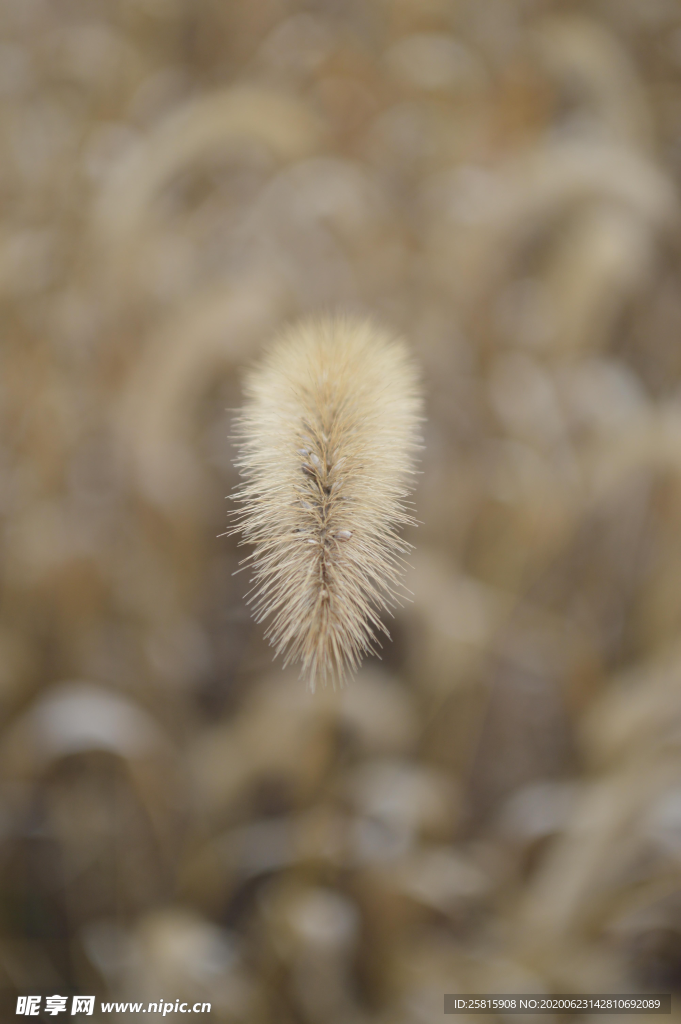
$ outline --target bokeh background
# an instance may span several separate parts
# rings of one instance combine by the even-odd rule
[[[681,985],[681,308],[678,181],[681,174],[681,3],[661,0],[0,0],[0,552],[0,989],[12,1020],[18,994],[87,994],[122,999],[210,1001],[219,1024],[428,1024],[441,1018],[444,992],[678,991]],[[229,435],[243,371],[278,329],[300,315],[337,310],[369,315],[408,338],[423,368],[428,409],[409,585],[414,596],[392,623],[393,642],[344,691],[307,694],[295,673],[283,673],[248,617],[236,539],[224,536],[235,477]]]

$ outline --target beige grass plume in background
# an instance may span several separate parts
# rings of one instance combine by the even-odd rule
[[[398,603],[404,555],[410,547],[398,538],[398,528],[414,522],[405,501],[410,489],[421,406],[417,372],[405,344],[369,323],[340,317],[305,321],[288,329],[244,382],[247,401],[236,422],[235,435],[240,451],[236,463],[243,479],[234,496],[242,506],[235,514],[243,543],[256,545],[246,562],[254,567],[252,602],[257,622],[272,617],[265,635],[287,663],[301,662],[303,676],[313,691],[317,683],[339,683],[360,664],[362,655],[375,649],[380,631],[390,636],[378,613]]]

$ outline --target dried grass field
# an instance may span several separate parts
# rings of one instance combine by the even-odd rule
[[[88,993],[119,1000],[210,1000],[215,1024],[428,1024],[441,1019],[444,993],[681,991],[681,2],[664,0],[0,0],[0,995],[12,1021],[18,995]],[[225,532],[238,478],[230,434],[244,374],[273,336],[299,317],[331,312],[370,317],[407,340],[422,369],[427,408],[407,585],[414,596],[388,623],[392,640],[345,688],[308,694],[295,669],[282,670],[244,602],[248,574],[233,575],[245,550]]]

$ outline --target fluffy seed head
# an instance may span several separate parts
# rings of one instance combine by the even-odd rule
[[[404,344],[369,323],[340,318],[304,322],[288,329],[247,378],[244,389],[247,401],[235,424],[242,480],[233,497],[242,507],[234,514],[238,523],[231,532],[242,534],[242,543],[256,545],[246,561],[253,569],[251,602],[257,621],[271,619],[265,634],[286,663],[299,662],[308,685],[339,683],[360,664],[362,655],[375,649],[379,631],[389,635],[378,614],[398,602],[404,554],[409,547],[398,539],[398,528],[414,521],[405,504],[413,468],[421,406],[417,372]]]

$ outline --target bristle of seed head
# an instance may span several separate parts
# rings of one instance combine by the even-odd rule
[[[242,480],[233,497],[240,506],[232,533],[241,533],[241,543],[255,546],[245,562],[253,568],[254,612],[257,621],[270,620],[265,636],[287,663],[298,662],[311,690],[319,683],[336,685],[357,669],[364,654],[375,650],[380,632],[389,635],[378,614],[399,602],[406,544],[398,539],[398,529],[415,521],[404,505],[414,468],[421,403],[418,374],[404,343],[367,323],[338,317],[300,323],[285,332],[244,381],[246,402],[234,425],[240,453],[236,461]]]

